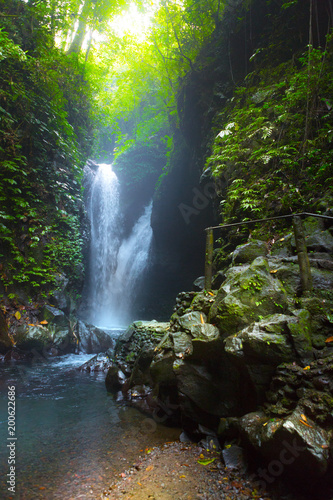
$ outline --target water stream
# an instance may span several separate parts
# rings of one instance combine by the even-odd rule
[[[96,174],[93,179],[89,201],[87,208],[91,224],[91,237],[89,299],[91,311],[89,317],[89,321],[94,324],[107,327],[122,326],[126,325],[134,319],[132,316],[133,306],[139,283],[148,264],[152,237],[152,230],[150,224],[152,208],[152,201],[145,209],[143,214],[138,214],[138,218],[128,238],[122,240],[122,220],[120,207],[119,182],[110,164],[100,164]]]
[[[0,388],[0,498],[13,498],[23,500],[52,499],[98,499],[101,493],[120,472],[130,467],[138,456],[144,454],[146,449],[178,437],[179,430],[163,428],[134,409],[118,405],[113,397],[106,392],[104,382],[105,374],[90,374],[79,372],[76,368],[90,358],[92,355],[69,355],[42,362],[16,363],[1,366],[2,374]],[[9,470],[8,460],[9,450],[6,446],[8,434],[7,417],[7,385],[16,385],[16,447],[15,452],[16,496],[8,492],[6,483]]]

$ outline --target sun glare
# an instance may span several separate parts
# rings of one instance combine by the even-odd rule
[[[159,5],[159,0],[151,1],[150,7],[145,12],[141,12],[134,3],[131,3],[128,9],[123,11],[120,15],[116,16],[110,23],[110,25],[118,37],[122,37],[126,35],[134,36],[139,39],[144,39],[150,26],[152,17]]]

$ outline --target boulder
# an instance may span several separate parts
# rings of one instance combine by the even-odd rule
[[[289,362],[297,360],[302,362],[305,367],[313,358],[310,324],[310,318],[307,310],[297,311],[297,315],[291,316],[280,314],[275,314],[264,318],[259,322],[254,323],[234,335],[227,337],[225,341],[225,351],[237,365],[247,372],[252,382],[258,404],[262,404],[265,399],[265,394],[269,387],[273,375],[278,365],[284,362]]]
[[[218,291],[215,301],[212,305],[208,317],[208,321],[218,327],[223,337],[225,337],[237,332],[262,317],[276,313],[282,313],[288,311],[288,305],[286,292],[281,282],[271,274],[269,268],[267,260],[263,257],[258,257],[251,264],[232,268],[227,273],[227,278]]]
[[[203,291],[198,293],[197,293],[193,299],[190,305],[191,309],[195,311],[199,311],[205,313],[205,315],[208,315],[210,308],[212,305],[214,301],[214,296],[215,298],[214,292],[211,292]]]
[[[62,327],[58,327],[52,324],[44,325],[36,324],[38,325],[20,325],[16,330],[15,335],[16,347],[25,351],[36,351],[46,356],[50,354],[57,355],[75,352],[77,340],[71,331]]]
[[[180,330],[190,332],[192,327],[194,326],[201,325],[202,323],[207,321],[207,318],[205,314],[199,311],[191,311],[179,317],[178,321],[177,322]]]
[[[286,472],[295,479],[299,479],[309,484],[323,477],[328,468],[329,448],[329,434],[298,410],[296,410],[283,419],[276,418],[270,419],[262,412],[249,413],[240,419],[240,428],[243,439],[265,458],[268,464],[265,475],[273,480]],[[260,476],[270,482],[265,476]]]
[[[268,251],[267,245],[264,241],[256,240],[251,240],[251,241],[243,245],[238,246],[235,250],[232,255],[232,261],[233,265],[238,264],[245,263],[249,263],[258,257],[263,257],[267,255]]]
[[[203,360],[199,363],[187,360],[178,359],[173,362],[173,372],[176,377],[177,387],[182,415],[198,423],[209,426],[214,422],[215,429],[218,425],[218,416],[229,416],[239,414],[241,402],[240,401],[241,393],[239,385],[239,375],[226,359],[219,365],[210,364],[208,360]],[[239,397],[235,397],[235,391],[239,390]]]
[[[65,328],[69,326],[69,322],[68,319],[63,311],[54,307],[50,305],[45,305],[41,311],[42,319],[47,321],[47,322],[61,327],[65,327]]]
[[[80,350],[88,354],[95,353],[104,352],[108,349],[114,347],[115,342],[113,338],[105,331],[98,328],[93,325],[84,322],[80,320],[77,323],[77,332]]]
[[[85,363],[78,368],[79,371],[96,372],[107,372],[112,363],[107,353],[99,353],[99,354],[95,356]]]
[[[205,277],[203,276],[199,276],[193,283],[193,289],[196,290],[200,290],[200,291],[204,289],[205,285]]]
[[[124,373],[123,373],[113,362],[110,367],[108,369],[105,381],[105,385],[108,392],[114,393],[118,392],[123,386],[126,380],[126,377]]]
[[[150,365],[153,359],[155,351],[152,349],[148,350],[142,350],[138,356],[135,361],[129,381],[129,387],[132,387],[136,385],[151,385],[152,381],[150,375]]]
[[[16,346],[20,349],[26,351],[35,351],[42,352],[46,354],[48,350],[52,347],[53,343],[52,334],[47,326],[39,325],[34,326],[30,325],[21,325],[16,329],[15,336]]]
[[[177,355],[179,355],[184,356],[192,354],[193,350],[192,340],[190,335],[184,332],[172,332],[171,334],[173,341],[173,350],[177,357]]]

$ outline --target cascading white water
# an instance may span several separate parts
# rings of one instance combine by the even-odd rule
[[[89,294],[91,306],[90,323],[106,327],[124,326],[132,320],[131,313],[137,284],[147,266],[152,238],[152,231],[150,222],[152,203],[147,206],[144,213],[135,224],[129,237],[121,242],[120,236],[121,230],[121,217],[119,203],[119,183],[111,165],[101,164],[94,178],[91,190],[90,201],[88,210],[91,224],[90,284]]]

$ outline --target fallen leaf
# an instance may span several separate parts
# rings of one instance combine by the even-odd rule
[[[152,469],[153,471],[154,465],[149,465],[146,469],[147,472],[151,471]]]
[[[14,316],[15,316],[16,319],[19,320],[21,319],[21,313],[18,311],[16,311]]]
[[[28,326],[36,326],[33,324],[28,324]]]
[[[179,478],[186,478],[186,476],[184,475],[180,475]]]
[[[199,459],[197,462],[202,465],[208,465],[215,461],[217,457],[209,459]]]
[[[310,428],[311,428],[313,427],[306,422],[300,419],[299,422],[306,426]]]
[[[325,340],[326,343],[333,342],[333,336],[330,337]]]
[[[40,489],[38,490],[44,490],[47,488],[42,486],[38,488]]]
[[[143,485],[139,482],[136,483],[140,486],[141,486]]]
[[[44,325],[48,324],[48,321],[44,320],[42,322],[41,320],[39,324]]]

